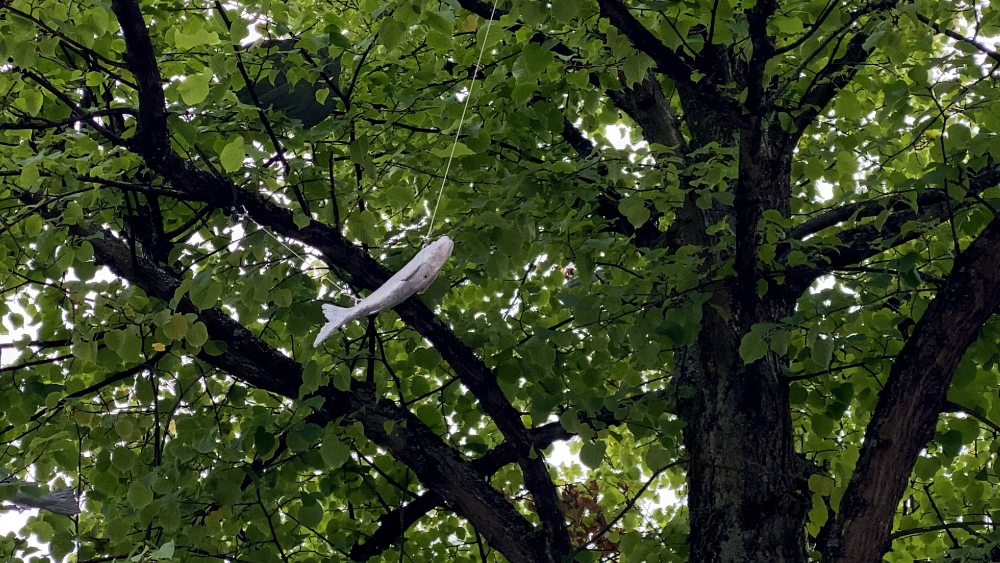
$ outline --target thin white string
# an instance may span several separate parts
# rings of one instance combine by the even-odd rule
[[[425,239],[429,240],[433,230],[434,223],[441,201],[449,174],[451,166],[474,89],[475,80],[481,68],[481,62],[488,43],[488,38],[492,22],[496,11],[498,0],[494,0],[491,11],[484,34],[482,45],[471,77],[467,95],[451,149],[446,165],[440,189],[429,222],[427,234]]]

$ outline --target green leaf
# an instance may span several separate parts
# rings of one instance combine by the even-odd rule
[[[811,347],[811,360],[824,369],[828,368],[834,352],[834,342],[832,338],[817,338]]]
[[[182,340],[188,332],[189,323],[185,316],[179,313],[175,313],[171,317],[169,321],[162,327],[165,335],[173,340]]]
[[[179,31],[175,32],[174,37],[175,46],[180,50],[185,50],[212,45],[218,44],[220,41],[219,35],[213,31],[209,31],[203,28],[199,28],[190,34]]]
[[[225,288],[221,283],[215,280],[209,280],[206,284],[192,288],[189,294],[192,303],[201,310],[213,308],[221,297]]]
[[[282,289],[278,289],[272,292],[272,297],[275,305],[279,307],[290,307],[293,301],[293,298],[291,290],[283,288]]]
[[[44,221],[40,215],[36,214],[31,214],[25,221],[24,228],[27,235],[31,237],[37,237],[41,232],[44,226]]]
[[[259,426],[255,429],[254,438],[254,447],[261,456],[269,454],[276,446],[277,442],[273,434],[269,433],[263,427]]]
[[[37,90],[29,90],[21,93],[20,99],[23,101],[24,108],[27,113],[32,116],[37,116],[41,109],[43,102],[43,96],[41,92]]]
[[[643,81],[647,75],[649,69],[656,66],[655,61],[644,53],[637,53],[626,58],[623,64],[623,71],[626,78],[625,87],[631,87],[636,83]]]
[[[232,480],[232,475],[226,475],[217,479],[216,488],[213,497],[219,504],[230,506],[238,503],[242,498],[242,492],[239,483]]]
[[[358,213],[352,216],[349,222],[350,233],[365,243],[371,245],[376,245],[376,239],[374,231],[377,219],[372,212],[365,210],[364,212]]]
[[[652,444],[647,451],[644,460],[648,468],[652,471],[658,470],[668,465],[674,461],[674,456],[664,448],[658,444]]]
[[[304,503],[299,509],[296,516],[301,524],[309,528],[314,528],[322,522],[324,513],[323,507],[315,501],[310,502],[312,503]]]
[[[803,28],[802,19],[795,17],[779,17],[771,20],[771,24],[777,27],[782,33],[791,35],[803,32]]]
[[[125,336],[122,330],[111,330],[104,334],[103,340],[104,344],[111,350],[116,351],[121,348],[125,340]]]
[[[622,199],[619,203],[619,210],[628,220],[632,226],[638,228],[645,224],[651,216],[651,211],[647,208],[645,199],[633,196],[629,196]]]
[[[417,348],[410,354],[414,364],[428,370],[434,370],[439,366],[442,360],[441,354],[435,348]]]
[[[223,354],[227,351],[228,345],[223,341],[210,340],[203,345],[203,351],[210,356],[219,356]]]
[[[391,17],[382,20],[379,26],[378,36],[379,40],[388,50],[392,50],[399,46],[403,40],[405,35],[405,30],[404,26]]]
[[[768,350],[768,346],[763,337],[757,331],[751,331],[742,338],[739,349],[739,353],[745,364],[749,364],[757,361],[766,356]]]
[[[442,432],[447,429],[444,418],[439,408],[428,404],[425,404],[417,407],[416,412],[417,416],[429,427],[437,432]]]
[[[63,222],[70,225],[76,225],[83,217],[83,210],[79,203],[75,202],[68,202],[62,216]]]
[[[148,486],[143,484],[138,481],[133,481],[128,489],[127,496],[127,501],[129,505],[136,509],[141,509],[150,504],[153,500],[153,492]]]
[[[142,361],[142,339],[134,328],[124,331],[124,339],[117,351],[120,357],[127,362],[133,363]]]
[[[519,61],[523,68],[524,76],[534,76],[544,71],[554,60],[554,56],[551,51],[535,43],[528,43],[522,50],[522,54]]]
[[[205,100],[209,93],[209,85],[212,77],[211,73],[205,73],[201,74],[189,75],[178,85],[178,89],[185,104],[192,106],[200,103]]]
[[[792,335],[789,331],[780,329],[772,332],[769,336],[769,348],[775,352],[780,356],[785,356],[791,343],[791,339]]]
[[[835,486],[835,481],[829,477],[819,474],[813,474],[809,476],[808,483],[809,490],[824,496],[829,496],[833,493]]]
[[[581,4],[578,0],[553,0],[551,3],[551,14],[559,21],[566,22],[570,22],[579,15]]]
[[[304,367],[302,375],[302,384],[299,390],[299,397],[303,398],[308,396],[315,392],[327,379],[327,378],[316,361],[309,361]]]
[[[244,140],[242,136],[236,135],[231,141],[224,146],[220,153],[220,161],[223,167],[226,172],[234,172],[240,168],[243,164],[246,154],[244,146]]]
[[[322,442],[320,448],[320,453],[325,464],[328,469],[338,469],[350,459],[350,447],[335,436],[328,435]]]
[[[203,322],[199,321],[192,324],[186,331],[186,339],[191,345],[199,347],[205,344],[208,340],[209,336],[207,327]]]
[[[175,550],[174,541],[172,540],[162,545],[156,550],[150,553],[150,557],[158,560],[169,559],[173,557]],[[162,515],[160,519],[162,521]]]
[[[97,8],[86,10],[86,19],[93,27],[97,34],[103,34],[108,30],[110,21],[109,11],[107,9]]]
[[[592,469],[598,468],[603,462],[607,444],[601,440],[597,440],[583,444],[580,453],[580,461],[586,466]]]
[[[460,142],[451,144],[446,148],[436,148],[431,150],[431,153],[442,158],[448,158],[454,149],[454,158],[476,154],[475,152],[470,149],[464,144]]]
[[[936,438],[942,448],[944,455],[949,458],[954,458],[960,453],[963,445],[963,434],[958,430],[949,430]]]

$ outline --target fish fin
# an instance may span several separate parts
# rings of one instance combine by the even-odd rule
[[[318,347],[325,339],[353,318],[354,308],[346,308],[328,304],[324,304],[322,308],[328,322],[321,329],[314,343],[314,347]]]

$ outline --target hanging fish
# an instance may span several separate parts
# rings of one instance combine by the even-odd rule
[[[441,269],[450,256],[454,246],[453,241],[448,236],[443,236],[422,249],[402,268],[381,286],[354,306],[346,308],[328,304],[323,304],[323,311],[328,321],[322,328],[314,343],[314,347],[318,347],[328,336],[352,320],[374,314],[397,305],[413,295],[426,289],[433,283]]]
[[[57,489],[47,493],[43,493],[41,488],[35,484],[13,479],[0,482],[0,485],[18,485],[19,489],[8,501],[23,508],[40,508],[61,515],[72,516],[80,513],[79,502],[73,488],[67,487]]]

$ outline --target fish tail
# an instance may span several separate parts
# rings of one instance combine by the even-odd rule
[[[42,494],[38,496],[33,496],[19,492],[11,500],[12,503],[27,507],[44,509],[57,514],[71,516],[79,513],[80,511],[78,500],[74,491],[71,487],[57,489],[47,494]]]
[[[346,308],[328,304],[324,304],[322,308],[328,322],[323,326],[314,343],[314,347],[318,347],[325,339],[353,318],[354,308]]]

